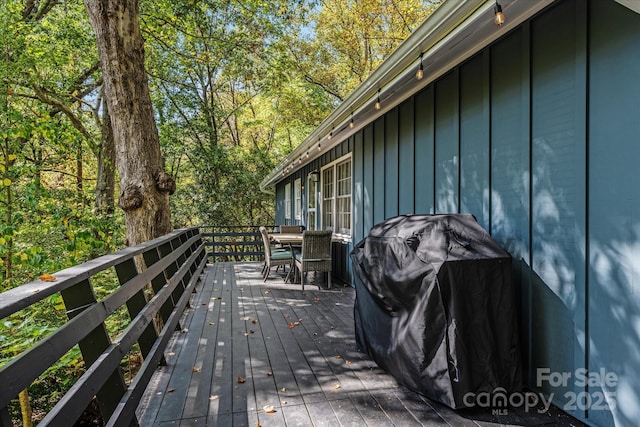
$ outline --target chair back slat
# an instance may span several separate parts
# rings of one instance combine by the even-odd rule
[[[270,241],[266,228],[267,227],[261,226],[259,228],[262,238],[264,246],[265,260],[266,263],[269,264],[271,260],[270,261],[271,255]]]
[[[315,231],[303,231],[302,258],[303,263],[313,263],[315,267],[321,267],[322,271],[328,271],[331,267],[331,246],[332,232],[329,230],[319,230]],[[328,266],[319,263],[328,263]]]

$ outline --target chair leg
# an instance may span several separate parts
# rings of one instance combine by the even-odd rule
[[[263,282],[267,282],[266,281],[269,275],[271,267],[269,265],[266,269],[266,270],[263,275]]]
[[[301,281],[302,291],[304,291],[305,279],[305,272],[300,271]]]
[[[332,285],[332,277],[331,277],[332,275],[330,270],[328,273],[327,271],[328,281],[328,288],[326,289],[331,289]]]

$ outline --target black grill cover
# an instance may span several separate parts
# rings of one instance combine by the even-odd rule
[[[368,353],[379,366],[409,388],[455,409],[470,406],[472,394],[464,399],[466,393],[492,392],[501,386],[507,393],[521,388],[521,368],[518,344],[517,319],[510,256],[485,232],[472,215],[452,214],[448,215],[416,215],[391,218],[373,227],[367,237],[358,244],[351,253],[355,279],[356,297],[354,312],[357,343],[360,349]]]

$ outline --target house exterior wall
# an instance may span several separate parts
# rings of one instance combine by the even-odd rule
[[[543,11],[356,133],[341,149],[353,151],[353,243],[362,240],[373,225],[396,214],[470,212],[512,256],[520,311],[521,342],[529,388],[553,395],[554,404],[591,425],[636,425],[640,415],[640,193],[636,186],[640,178],[640,15],[611,0],[563,0]],[[558,385],[541,376],[546,371],[570,376]],[[580,380],[581,368],[597,374],[590,383]]]
[[[276,217],[276,225],[287,224],[303,225],[308,229],[307,218],[307,206],[308,196],[307,192],[308,176],[312,171],[320,171],[323,166],[329,164],[353,151],[354,136],[342,142],[316,159],[298,169],[281,181],[277,183],[275,189]],[[353,246],[352,241],[341,243],[334,243],[332,247],[332,256],[334,259],[334,266],[333,277],[347,283],[351,283],[351,264],[348,255]],[[285,219],[285,187],[290,183],[291,191],[291,197],[293,201],[294,181],[300,178],[304,187],[302,194],[302,203],[301,220],[296,220],[294,214],[294,208],[292,204],[290,215],[291,219]]]

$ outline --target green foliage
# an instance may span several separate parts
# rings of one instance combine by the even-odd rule
[[[202,0],[141,0],[140,6],[148,73],[166,170],[177,180],[177,190],[170,199],[174,226],[270,224],[274,222],[273,195],[259,192],[259,182],[328,115],[334,105],[365,79],[440,1],[410,0],[383,1],[297,0]],[[96,43],[82,2],[30,2],[7,0],[0,11],[0,287],[2,291],[121,248],[124,228],[123,213],[101,214],[93,207],[104,118],[101,107],[100,76]],[[60,296],[56,295],[0,322],[0,366],[66,322],[66,312]],[[83,368],[77,348],[70,351],[32,386],[31,394],[47,402],[68,388]],[[92,282],[99,299],[118,287],[113,272]],[[111,318],[108,328],[113,337],[126,325],[126,312]]]

